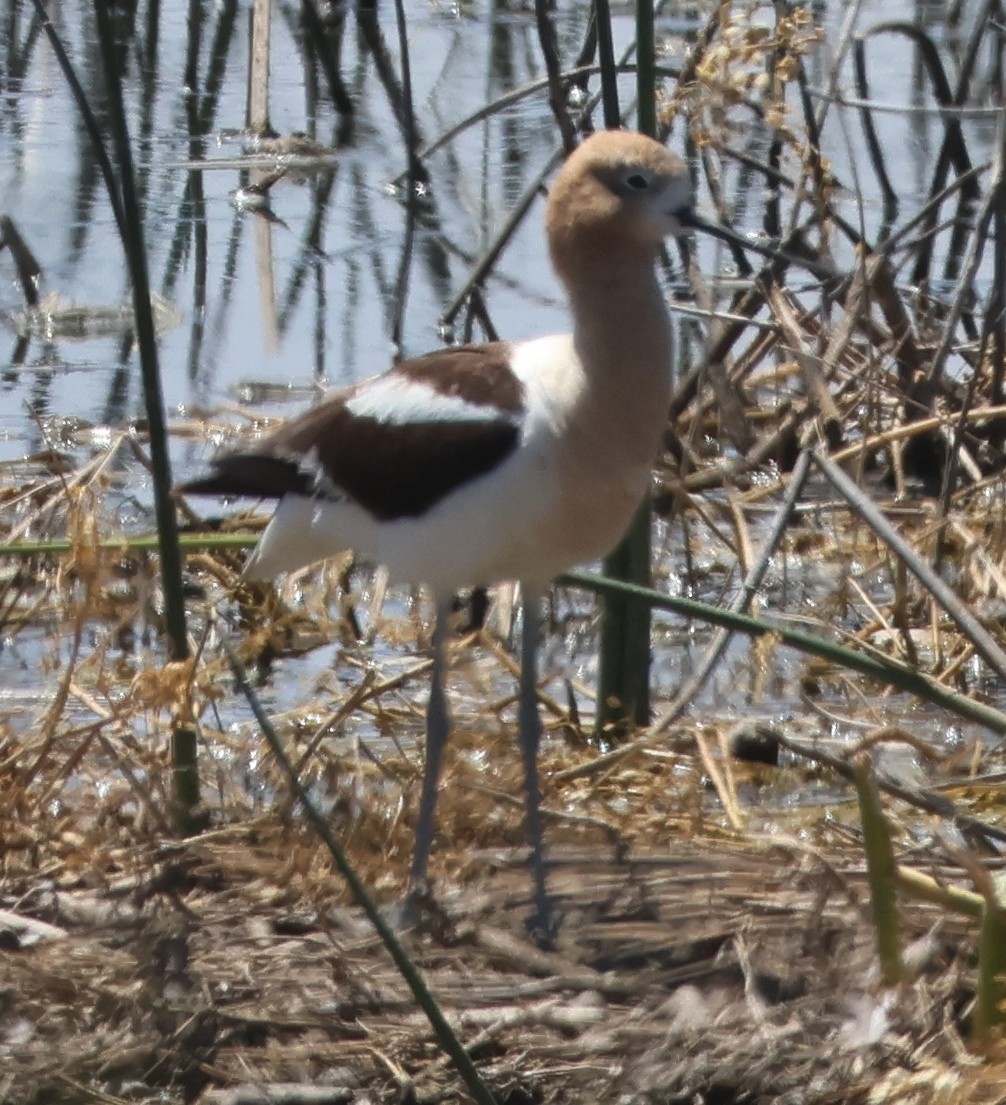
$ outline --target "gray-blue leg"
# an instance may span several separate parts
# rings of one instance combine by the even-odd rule
[[[410,876],[411,888],[417,890],[425,880],[429,855],[431,849],[443,751],[449,735],[450,723],[445,690],[446,644],[447,629],[451,610],[450,603],[438,602],[433,637],[433,665],[430,691],[426,716],[426,742],[424,775],[415,840],[415,846]]]
[[[536,589],[522,583],[523,623],[518,721],[519,725],[519,739],[525,773],[526,805],[526,831],[531,850],[530,863],[534,886],[535,913],[531,922],[533,933],[543,947],[553,946],[555,934],[551,903],[547,893],[540,794],[538,778],[537,759],[542,729],[537,698],[537,652],[540,624],[541,593]]]

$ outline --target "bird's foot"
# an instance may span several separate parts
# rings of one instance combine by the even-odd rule
[[[551,951],[555,949],[558,929],[550,903],[547,899],[544,903],[539,903],[536,913],[525,920],[525,927],[530,938],[544,951]]]
[[[440,943],[449,944],[456,942],[454,938],[454,923],[432,892],[432,883],[428,880],[424,879],[413,884],[404,898],[389,909],[388,914],[389,922],[396,928],[411,928],[432,937]]]

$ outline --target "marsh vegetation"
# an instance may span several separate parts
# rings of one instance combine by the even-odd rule
[[[38,5],[2,0],[0,179],[6,329],[0,461],[0,1100],[26,1103],[468,1100],[472,1093],[337,872],[234,678],[230,643],[313,805],[379,902],[395,902],[406,882],[421,762],[429,608],[421,592],[395,588],[347,555],[264,588],[240,584],[240,567],[265,515],[168,500],[167,485],[314,398],[444,341],[562,330],[559,294],[541,251],[541,192],[574,132],[637,113],[636,12],[593,5],[272,5],[269,67],[245,5]],[[1002,13],[996,3],[660,6],[643,111],[693,165],[699,208],[788,256],[774,261],[696,243],[665,258],[679,352],[665,450],[655,465],[652,548],[651,721],[629,732],[597,731],[597,565],[552,592],[541,698],[549,720],[542,765],[553,888],[562,919],[558,951],[546,955],[527,943],[520,758],[513,741],[515,594],[499,587],[484,627],[456,634],[450,690],[457,727],[446,770],[427,926],[402,939],[495,1101],[978,1103],[1003,1099],[1001,871],[1006,693],[1004,449],[1006,442],[1006,212]],[[94,119],[87,130],[48,32],[62,43]],[[753,618],[714,628],[709,614],[694,600]]]

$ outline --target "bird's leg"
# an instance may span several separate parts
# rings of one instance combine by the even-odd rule
[[[540,945],[547,948],[553,946],[555,934],[551,903],[547,893],[537,760],[542,728],[537,699],[537,658],[541,597],[540,591],[522,583],[523,623],[518,717],[519,739],[525,773],[526,807],[526,830],[530,848],[530,862],[534,886],[535,913],[531,921],[532,932]]]
[[[426,741],[424,774],[410,878],[410,893],[420,892],[426,877],[427,864],[432,843],[435,811],[443,751],[449,735],[450,724],[445,689],[446,647],[447,629],[451,613],[451,603],[438,601],[433,636],[433,664],[430,691],[426,716]]]

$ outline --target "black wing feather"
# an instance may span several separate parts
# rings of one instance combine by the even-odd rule
[[[493,469],[518,447],[524,392],[509,367],[508,346],[496,344],[446,350],[404,363],[392,371],[483,407],[490,406],[499,415],[462,420],[399,423],[356,415],[345,405],[355,392],[333,398],[295,418],[248,450],[227,454],[213,460],[210,474],[182,485],[179,490],[195,494],[281,498],[287,494],[351,499],[381,521],[420,516],[457,488]]]

